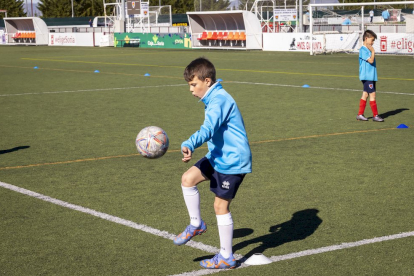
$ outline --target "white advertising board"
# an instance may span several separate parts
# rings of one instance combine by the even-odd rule
[[[274,21],[296,21],[297,19],[297,10],[295,9],[274,9]]]
[[[374,44],[374,48],[375,52],[379,53],[392,54],[414,54],[414,34],[408,33],[377,33],[377,39]]]
[[[310,52],[311,42],[309,34],[305,33],[263,33],[263,51],[291,51]],[[312,41],[314,49],[318,49],[322,50],[322,38],[314,37]]]
[[[49,33],[49,46],[94,46],[94,34],[92,33]]]
[[[263,33],[263,51],[300,51],[309,52],[310,50],[311,43],[309,34],[303,33]],[[414,54],[414,34],[400,33],[377,33],[377,39],[374,44],[374,48],[377,53],[390,54]],[[360,46],[358,33],[353,33],[349,34],[336,34],[314,35],[312,40],[313,46],[313,50],[316,52],[320,52],[325,49],[329,51],[338,51],[346,49],[351,51],[358,52]]]

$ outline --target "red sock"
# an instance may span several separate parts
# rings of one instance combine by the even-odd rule
[[[373,114],[374,117],[378,115],[377,105],[375,99],[374,101],[370,101],[370,104]]]
[[[364,112],[366,105],[366,101],[362,99],[360,99],[360,102],[358,115],[363,115],[364,113]]]

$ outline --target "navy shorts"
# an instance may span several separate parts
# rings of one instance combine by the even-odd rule
[[[376,92],[376,82],[374,81],[370,81],[362,80],[363,86],[363,91],[368,92],[366,93],[371,93]]]
[[[210,190],[218,196],[218,197],[226,199],[233,199],[235,196],[239,187],[241,184],[246,174],[223,174],[216,171],[214,169],[207,158],[204,157],[198,161],[194,166],[200,169],[203,175],[210,180]]]

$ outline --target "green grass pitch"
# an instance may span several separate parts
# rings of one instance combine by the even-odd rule
[[[133,48],[19,47],[2,46],[0,50],[0,181],[56,199],[176,235],[182,231],[189,221],[180,186],[181,175],[192,165],[181,162],[180,144],[199,128],[204,118],[204,105],[192,96],[182,76],[185,66],[196,57],[205,56],[214,63],[225,88],[235,99],[243,115],[253,155],[253,173],[246,177],[231,208],[235,224],[234,253],[244,256],[259,253],[272,257],[414,231],[414,182],[413,163],[414,93],[413,58],[404,56],[376,56],[379,78],[377,100],[380,115],[386,119],[384,123],[355,121],[362,87],[358,77],[358,55],[310,56],[306,53],[244,51],[156,50]],[[198,262],[213,253],[189,246],[175,247],[171,240],[14,191],[0,185],[0,275],[172,275],[190,272],[202,276]],[[414,275],[414,236],[406,237],[289,259],[262,266],[251,266],[219,273],[226,275]],[[170,149],[161,159],[149,160],[138,155],[134,143],[137,134],[144,126],[161,126],[169,135]],[[202,215],[208,226],[208,232],[194,240],[210,247],[219,248],[218,231],[208,182],[200,185]],[[195,151],[194,162],[207,153],[204,147]],[[368,104],[364,115],[373,117]],[[406,124],[409,129],[396,129],[399,124]]]

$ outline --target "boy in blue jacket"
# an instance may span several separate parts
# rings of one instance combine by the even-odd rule
[[[233,228],[233,220],[229,208],[230,204],[243,180],[246,174],[252,171],[252,158],[249,144],[242,116],[234,99],[225,91],[220,83],[216,81],[216,72],[213,64],[205,58],[198,58],[191,62],[184,71],[184,78],[188,82],[192,95],[200,99],[205,105],[205,117],[204,122],[198,131],[193,134],[190,138],[182,143],[181,150],[183,155],[182,162],[189,162],[195,149],[207,142],[209,152],[193,166],[182,175],[182,187],[184,198],[190,217],[190,225],[174,239],[174,244],[183,245],[196,235],[200,235],[208,230],[205,223],[201,218],[200,209],[200,198],[197,185],[204,181],[210,180],[210,190],[215,194],[214,209],[216,214],[220,240],[220,252],[211,259],[201,261],[200,265],[205,268],[214,269],[233,268],[237,266],[232,250]]]

